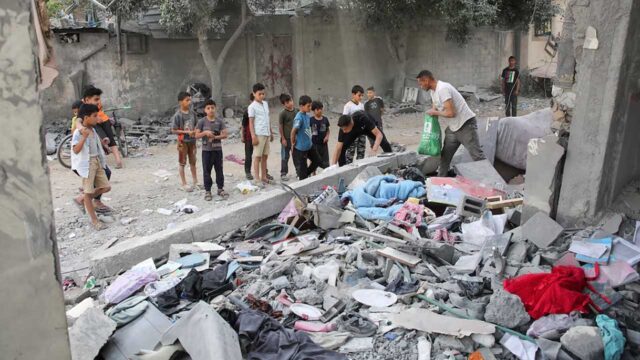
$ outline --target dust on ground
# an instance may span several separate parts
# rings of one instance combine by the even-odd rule
[[[204,201],[204,190],[196,190],[190,193],[184,192],[180,186],[176,148],[174,144],[160,145],[132,151],[131,156],[125,159],[125,168],[116,170],[111,156],[108,163],[113,172],[111,180],[112,191],[103,196],[103,201],[114,209],[107,229],[97,232],[90,225],[87,215],[74,203],[73,198],[78,194],[81,181],[73,172],[63,167],[55,160],[49,162],[55,221],[62,274],[74,273],[78,275],[88,273],[90,254],[104,244],[123,241],[136,237],[148,235],[172,227],[181,222],[211,211],[242,201],[255,194],[242,195],[235,187],[238,183],[246,180],[243,165],[224,160],[225,188],[230,195],[225,201],[216,196],[214,183],[214,200],[210,202]],[[415,150],[420,140],[424,116],[421,112],[384,116],[385,133],[390,142],[402,144],[409,150]],[[500,99],[491,102],[469,105],[478,117],[503,117],[504,105]],[[268,164],[269,173],[279,182],[280,164],[280,144],[277,135],[271,146]],[[519,97],[520,116],[548,106],[548,99]],[[199,207],[199,212],[191,214],[175,213],[167,216],[157,212],[158,208],[173,209],[173,203],[187,198],[187,203]],[[244,159],[244,145],[236,137],[223,142],[223,156],[234,154]],[[337,140],[337,114],[328,114],[332,132],[329,148],[331,152]],[[227,119],[230,128],[239,129],[239,119]],[[202,167],[198,150],[198,180],[202,185]],[[290,159],[289,168],[289,178],[294,182],[295,172]],[[162,177],[153,175],[160,170],[168,172],[170,176]],[[280,109],[273,109],[271,116],[273,124]],[[280,185],[269,185],[264,192]],[[187,178],[190,183],[191,177],[187,166]]]

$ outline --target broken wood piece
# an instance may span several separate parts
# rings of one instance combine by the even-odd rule
[[[378,255],[395,260],[404,265],[408,266],[413,267],[422,261],[422,259],[412,255],[404,253],[395,249],[388,247],[383,249],[379,249],[376,251]]]
[[[501,201],[503,200],[502,196],[488,196],[490,197],[486,197],[486,201],[489,202],[496,202]]]
[[[490,202],[487,203],[486,206],[487,209],[500,209],[506,207],[514,207],[523,204],[524,199],[522,198],[513,198],[515,199],[510,199],[498,201]]]
[[[345,227],[344,230],[345,232],[366,237],[370,237],[382,241],[389,242],[393,242],[399,244],[406,244],[406,241],[392,237],[372,232],[359,229],[352,227]]]

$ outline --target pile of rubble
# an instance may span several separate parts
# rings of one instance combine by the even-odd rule
[[[110,279],[90,279],[82,288],[69,279],[65,293],[71,304],[68,313],[73,359],[206,359],[418,359],[605,359],[638,358],[640,338],[637,310],[640,298],[637,268],[640,250],[635,244],[635,232],[619,231],[623,216],[615,216],[598,228],[565,229],[543,212],[537,212],[521,225],[521,187],[498,186],[459,176],[455,178],[426,177],[413,166],[384,175],[375,167],[366,168],[351,184],[327,184],[315,194],[298,194],[290,188],[291,200],[276,218],[246,226],[207,243],[173,244],[165,257],[147,260]]]

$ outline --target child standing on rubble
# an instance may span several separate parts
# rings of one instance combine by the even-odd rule
[[[273,140],[273,134],[271,128],[269,116],[269,107],[265,97],[265,86],[260,83],[255,83],[253,89],[254,101],[249,105],[248,110],[249,122],[254,153],[254,173],[256,184],[262,188],[266,184],[270,184],[271,180],[267,176],[267,166],[268,156],[270,149],[270,144]]]
[[[311,120],[311,130],[313,147],[321,160],[320,167],[325,168],[329,167],[329,155],[328,144],[330,133],[330,124],[328,118],[323,115],[323,104],[319,101],[313,101],[311,105],[311,109],[314,115]]]
[[[189,192],[198,187],[196,164],[196,140],[194,136],[195,132],[196,118],[196,113],[190,108],[191,100],[191,96],[185,92],[180,92],[178,95],[179,108],[171,119],[172,127],[172,133],[178,135],[178,143],[177,147],[179,158],[179,174],[183,191]],[[188,186],[185,174],[185,168],[188,158],[193,182],[193,187]]]
[[[286,94],[280,94],[280,101],[283,106],[284,107],[279,116],[279,132],[282,146],[281,151],[281,181],[288,181],[288,164],[292,148],[290,143],[291,131],[296,113],[294,103],[290,95]]]
[[[208,201],[212,200],[211,190],[213,183],[211,175],[212,168],[215,170],[217,190],[217,195],[224,198],[229,197],[224,188],[223,159],[222,144],[221,140],[227,138],[227,129],[224,120],[216,117],[216,104],[213,100],[209,99],[204,102],[204,111],[206,116],[199,120],[196,126],[195,139],[202,139],[202,158],[205,195],[204,199]]]
[[[311,110],[312,99],[306,95],[302,95],[299,100],[299,111],[295,117],[293,127],[291,134],[291,141],[293,148],[293,160],[299,180],[305,179],[317,169],[322,162],[320,158],[312,144],[311,121],[309,114]],[[307,160],[312,160],[309,166]]]
[[[91,104],[82,104],[79,109],[78,116],[82,121],[82,127],[75,130],[72,138],[71,167],[82,179],[82,183],[84,195],[84,204],[86,211],[90,218],[92,224],[96,230],[101,230],[105,227],[103,223],[98,220],[94,207],[93,200],[97,196],[110,191],[111,187],[108,180],[105,172],[106,164],[106,156],[101,144],[101,141],[95,129],[98,123],[98,119],[97,115],[99,111],[98,106]]]

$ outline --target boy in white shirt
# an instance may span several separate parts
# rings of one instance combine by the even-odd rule
[[[268,104],[265,100],[265,85],[258,83],[253,86],[254,101],[248,106],[249,125],[252,141],[254,147],[253,151],[254,163],[254,173],[255,180],[258,186],[271,183],[267,176],[267,162],[270,149],[269,143],[273,141],[273,135],[271,129],[269,117],[269,109]]]

